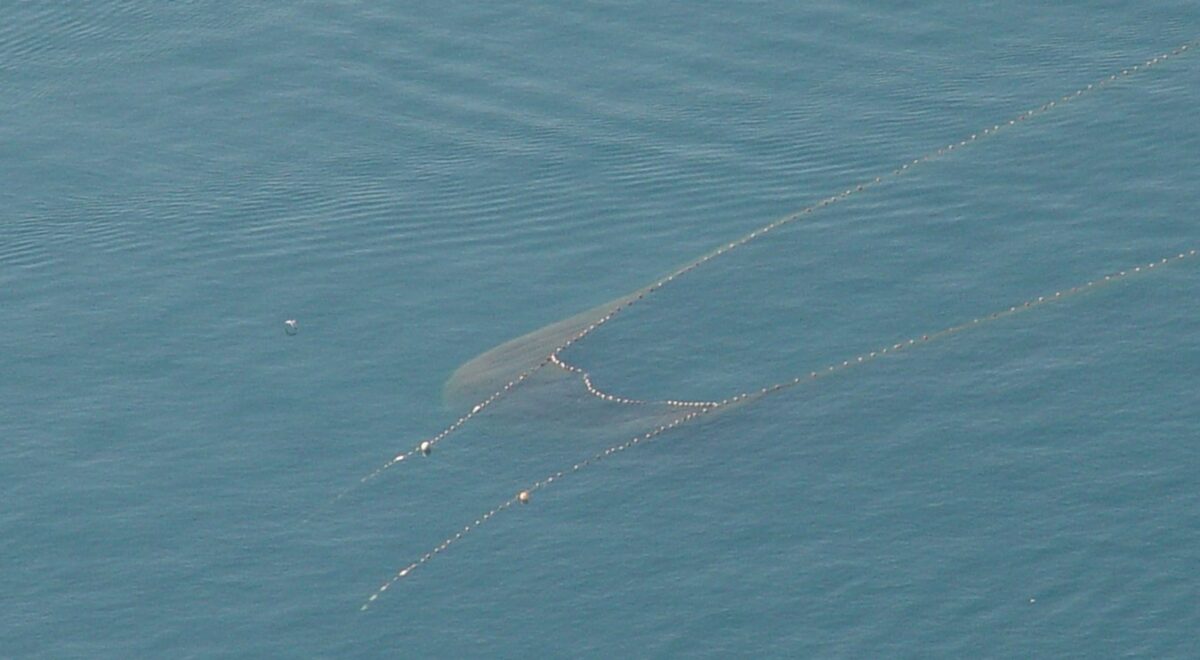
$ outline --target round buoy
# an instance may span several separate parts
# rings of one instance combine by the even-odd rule
[[[419,450],[422,454],[426,456],[430,455],[432,448],[432,443],[429,441],[424,441],[419,445]]]
[[[522,504],[529,504],[531,497],[529,491],[521,491],[518,495],[518,501]]]
[[[289,335],[293,335],[297,334],[298,330],[298,321],[294,319],[289,319],[284,322],[285,328],[285,333]]]

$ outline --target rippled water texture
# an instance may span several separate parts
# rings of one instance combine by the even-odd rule
[[[0,7],[0,529],[0,657],[963,657],[1195,657],[1200,536],[1197,290],[1200,52],[1200,13],[1194,2],[1116,3],[691,3],[685,6],[380,3],[235,4],[199,2],[9,3]]]

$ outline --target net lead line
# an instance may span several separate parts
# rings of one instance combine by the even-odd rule
[[[940,330],[891,344],[788,380],[734,394],[711,406],[697,409],[581,460],[567,469],[558,471],[520,490],[517,495],[480,516],[418,559],[402,568],[372,593],[359,609],[365,611],[396,583],[446,550],[454,543],[517,503],[526,504],[531,500],[533,494],[572,474],[576,473],[609,457],[644,443],[649,443],[662,434],[706,414],[732,406],[749,404],[784,390],[866,364],[886,355],[907,350],[1043,306],[1054,303],[1196,256],[1197,250],[1192,249],[1101,277],[1076,286],[1033,298]]]

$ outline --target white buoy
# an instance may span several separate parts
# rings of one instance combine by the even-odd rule
[[[295,319],[289,319],[284,322],[285,328],[285,333],[289,335],[293,335],[297,334],[298,330],[298,321]]]
[[[531,497],[529,492],[522,490],[518,495],[517,500],[522,504],[529,504]]]
[[[422,442],[419,446],[419,450],[422,454],[426,456],[430,455],[432,448],[432,443],[427,440]]]

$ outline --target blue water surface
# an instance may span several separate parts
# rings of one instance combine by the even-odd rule
[[[617,297],[766,223],[881,176],[882,181],[704,265],[623,312],[567,352],[604,389],[638,399],[718,399],[854,360],[857,356],[1200,247],[1200,43],[1200,8],[1194,1],[689,3],[25,2],[3,1],[0,17],[0,657],[1200,657],[1200,590],[1200,259],[1188,258],[866,363],[675,429],[572,474],[470,532],[360,612],[360,605],[391,576],[523,488],[660,422],[582,393],[578,383],[509,392],[436,448],[347,493],[363,476],[469,412],[443,402],[443,383],[460,364],[502,342]],[[996,125],[1005,127],[893,176],[895,168]]]

